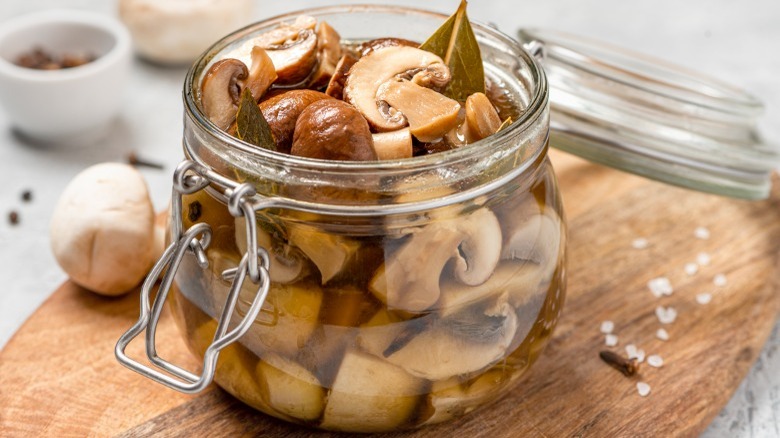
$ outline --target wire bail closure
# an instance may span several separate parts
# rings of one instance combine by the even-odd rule
[[[118,341],[115,348],[115,356],[122,365],[144,376],[175,390],[190,394],[198,393],[207,387],[213,380],[220,351],[245,334],[257,317],[267,297],[270,285],[268,252],[257,246],[255,211],[272,206],[272,200],[251,200],[257,195],[254,187],[249,183],[240,184],[220,176],[194,161],[184,160],[175,170],[173,180],[171,229],[172,240],[143,283],[140,296],[141,302],[139,319]],[[244,217],[247,231],[247,251],[236,268],[228,269],[221,274],[224,279],[232,281],[225,305],[220,316],[214,338],[204,354],[202,370],[200,376],[169,362],[159,356],[156,350],[156,330],[163,307],[177,271],[184,257],[194,255],[200,268],[205,269],[209,266],[206,251],[211,241],[212,232],[210,224],[198,223],[183,231],[183,195],[194,194],[210,185],[215,185],[224,188],[229,211],[235,217]],[[245,317],[229,331],[229,325],[242,287],[247,277],[258,289]],[[129,357],[125,351],[130,342],[145,331],[146,354],[151,366],[139,362]],[[150,297],[153,287],[161,276],[161,283],[154,301],[150,305]]]

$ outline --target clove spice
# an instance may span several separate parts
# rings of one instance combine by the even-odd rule
[[[20,221],[19,213],[16,211],[10,211],[8,215],[8,220],[11,225],[17,225]]]
[[[24,190],[21,195],[21,200],[24,202],[28,202],[32,201],[33,195],[31,190]]]
[[[635,375],[638,370],[638,364],[637,359],[629,359],[622,356],[611,351],[606,350],[599,353],[600,358],[606,363],[619,371],[629,377]]]
[[[130,152],[127,157],[127,161],[130,165],[138,167],[145,167],[157,169],[162,170],[164,169],[164,165],[160,163],[149,161],[145,159],[139,158],[135,152]]]

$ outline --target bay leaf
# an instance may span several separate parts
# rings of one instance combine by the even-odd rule
[[[419,48],[433,53],[442,58],[450,70],[452,78],[443,94],[448,97],[463,102],[473,93],[485,92],[484,68],[482,63],[481,52],[466,12],[467,2],[462,0],[456,13],[447,19]]]
[[[236,118],[236,136],[241,140],[264,149],[275,151],[277,150],[275,142],[268,123],[259,108],[249,88],[245,88],[242,93]]]

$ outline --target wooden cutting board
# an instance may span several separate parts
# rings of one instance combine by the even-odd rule
[[[737,201],[666,186],[553,152],[566,207],[570,231],[568,295],[564,314],[548,348],[516,389],[500,401],[452,423],[393,436],[478,436],[483,437],[552,436],[644,436],[695,435],[703,430],[728,401],[761,350],[780,310],[777,273],[780,244],[780,190],[775,190],[770,200],[761,202]],[[138,317],[138,293],[116,299],[101,298],[66,282],[38,309],[0,353],[0,435],[5,436],[238,436],[326,436],[337,435],[295,427],[250,410],[214,386],[198,396],[186,396],[160,386],[120,366],[113,357],[114,342]],[[606,348],[599,327],[603,320],[612,320],[621,345],[611,349],[622,353],[625,345],[633,342],[650,354],[661,354],[665,363],[659,370],[642,364],[639,375],[629,379],[603,363],[597,354]],[[192,369],[198,362],[187,352],[169,315],[163,316],[157,340],[164,340],[163,356]],[[657,305],[673,306],[680,316],[665,327],[671,337],[665,343],[654,336],[660,324],[654,312]],[[658,275],[670,278],[675,294],[658,299],[648,291],[647,282]],[[713,261],[691,277],[684,272],[684,264],[695,261],[698,253],[709,252]],[[653,388],[648,397],[638,396],[636,382],[645,381]],[[694,238],[694,230],[702,225],[712,232],[708,241]],[[650,244],[646,250],[633,249],[632,240],[645,236]],[[700,293],[712,293],[712,302],[703,306],[694,298]],[[724,287],[713,286],[713,276],[723,273],[728,281]],[[128,351],[135,357],[142,357],[142,346],[135,342]]]

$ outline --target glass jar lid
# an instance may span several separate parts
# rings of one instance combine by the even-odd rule
[[[758,133],[756,123],[763,110],[763,104],[750,94],[729,85],[671,64],[600,42],[560,32],[537,29],[524,29],[519,32],[520,41],[542,61],[549,81],[551,109],[551,146],[595,162],[664,182],[697,190],[746,199],[762,199],[768,196],[771,183],[771,173],[780,163],[780,152],[777,147],[764,141]]]

